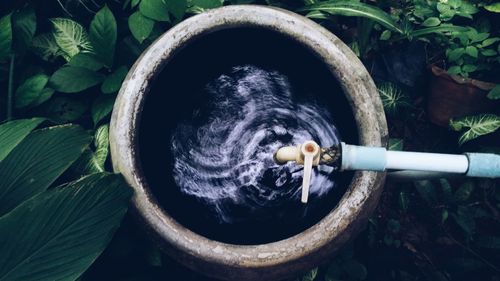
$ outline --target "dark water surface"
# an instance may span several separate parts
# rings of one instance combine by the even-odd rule
[[[182,224],[196,232],[209,238],[229,243],[250,244],[270,242],[286,238],[309,227],[334,208],[352,175],[331,173],[331,168],[324,166],[314,169],[309,204],[303,205],[300,201],[302,167],[291,163],[281,166],[274,163],[272,155],[280,147],[304,142],[312,139],[322,146],[338,144],[340,140],[354,144],[357,137],[351,111],[336,81],[322,63],[301,46],[273,32],[253,29],[236,29],[216,32],[189,45],[170,62],[156,80],[146,103],[141,123],[140,146],[141,162],[149,185],[166,211]]]

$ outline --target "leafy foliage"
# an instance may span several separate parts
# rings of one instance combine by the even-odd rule
[[[65,18],[55,18],[51,20],[54,27],[54,33],[53,33],[55,41],[62,51],[63,53],[63,57],[68,61],[80,52],[92,52],[93,48],[88,37],[87,33],[82,25],[72,20]]]
[[[401,109],[407,108],[411,107],[411,105],[408,98],[400,88],[396,85],[392,83],[387,82],[379,85],[378,90],[380,96],[385,110],[387,114],[392,115],[399,113]]]
[[[480,136],[494,132],[500,127],[500,119],[497,115],[491,114],[478,114],[480,115],[469,116],[461,118],[450,120],[450,126],[453,130],[457,131],[461,131],[465,130],[461,135],[459,139],[459,144],[462,144],[466,142],[474,139]]]

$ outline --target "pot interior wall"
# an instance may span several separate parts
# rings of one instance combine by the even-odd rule
[[[156,76],[146,100],[141,119],[139,141],[139,150],[141,165],[149,186],[165,211],[183,225],[197,233],[211,239],[234,244],[258,244],[280,240],[299,233],[316,223],[334,208],[345,191],[352,178],[352,173],[344,173],[336,175],[337,186],[320,200],[304,205],[294,201],[294,208],[307,208],[307,216],[303,219],[253,221],[241,223],[220,223],[209,216],[206,206],[198,200],[181,192],[177,186],[172,173],[174,162],[171,147],[172,135],[178,124],[191,118],[197,109],[205,107],[208,102],[205,90],[206,85],[224,73],[230,72],[235,66],[250,65],[279,72],[287,76],[293,88],[308,95],[292,97],[298,101],[306,99],[312,100],[328,109],[340,134],[341,141],[356,144],[358,137],[352,111],[337,81],[324,64],[306,48],[293,40],[274,31],[251,28],[238,28],[218,31],[201,37],[178,52],[165,66],[161,73]]]

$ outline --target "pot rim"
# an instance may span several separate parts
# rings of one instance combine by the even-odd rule
[[[360,145],[386,146],[388,135],[383,108],[374,83],[363,65],[351,50],[333,34],[307,18],[285,10],[257,5],[233,5],[211,10],[184,20],[159,37],[139,58],[129,72],[119,92],[113,110],[110,131],[111,152],[114,171],[122,173],[135,192],[132,202],[136,212],[165,251],[191,268],[219,278],[230,279],[244,277],[223,269],[245,270],[256,277],[271,278],[290,274],[289,270],[299,271],[307,269],[320,262],[358,231],[375,208],[382,190],[385,173],[365,172],[356,172],[349,187],[336,207],[320,221],[305,231],[283,240],[257,245],[235,245],[208,239],[184,227],[163,210],[150,191],[141,169],[137,142],[142,110],[145,99],[156,76],[174,55],[189,43],[206,34],[229,28],[250,27],[264,28],[282,34],[300,43],[322,60],[339,83],[344,93],[353,93],[346,96],[354,112]]]
[[[485,91],[488,91],[494,88],[497,84],[485,81],[479,80],[458,75],[449,73],[444,69],[432,63],[429,67],[433,75],[440,78],[451,81],[457,84],[469,86],[478,88]]]

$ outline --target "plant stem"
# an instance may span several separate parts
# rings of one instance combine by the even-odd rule
[[[9,76],[8,79],[8,86],[7,105],[7,120],[11,120],[12,118],[13,98],[13,88],[14,72],[15,56],[13,53],[10,58]]]

